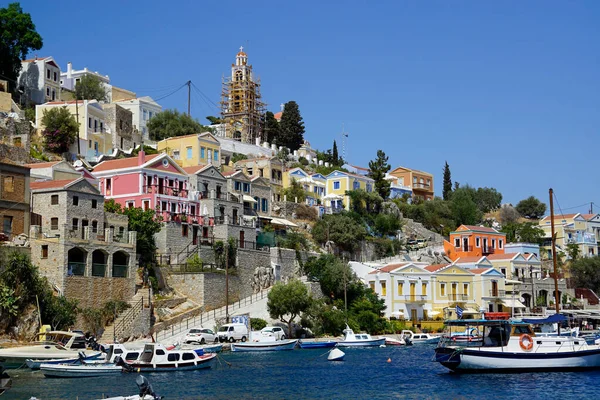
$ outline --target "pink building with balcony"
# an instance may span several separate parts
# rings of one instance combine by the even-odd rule
[[[147,155],[141,150],[137,157],[105,161],[100,163],[94,168],[93,172],[99,182],[100,190],[106,199],[111,199],[125,207],[140,207],[145,210],[153,209],[162,216],[164,221],[170,221],[204,225],[213,225],[213,221],[205,221],[201,214],[199,199],[189,190],[190,186],[187,173],[172,159],[165,153],[153,155]]]

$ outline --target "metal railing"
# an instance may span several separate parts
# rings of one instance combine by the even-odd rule
[[[501,297],[505,297],[507,293],[505,290],[493,290],[493,289],[489,291],[489,296],[492,297],[497,297],[497,298]],[[512,292],[511,293],[512,295]]]
[[[448,294],[448,298],[451,300],[456,301],[464,301],[468,300],[468,295],[466,294]]]
[[[113,264],[112,275],[112,277],[127,278],[128,276],[128,271],[129,267],[126,265],[117,265]]]
[[[107,265],[106,264],[92,263],[92,276],[99,277],[105,277],[106,275],[106,269]]]
[[[84,276],[85,274],[86,265],[85,263],[77,262],[68,262],[68,268],[67,275],[70,276]]]
[[[132,305],[131,308],[127,309],[125,313],[118,317],[115,321],[113,328],[113,339],[116,343],[117,340],[129,326],[138,316],[144,307],[144,296],[139,301]]]
[[[221,307],[221,308],[199,313],[198,315],[185,319],[180,322],[163,328],[154,332],[156,342],[172,337],[189,329],[202,326],[205,322],[207,323],[211,320],[215,322],[219,318],[226,317],[226,306]],[[268,295],[270,288],[269,288],[233,303],[229,304],[228,310],[230,317],[234,311],[263,299]]]
[[[485,254],[494,254],[496,249],[489,246],[482,248],[482,253]]]
[[[404,300],[407,302],[422,302],[427,300],[427,295],[403,295]]]

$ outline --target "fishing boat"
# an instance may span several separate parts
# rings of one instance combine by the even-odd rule
[[[84,352],[80,352],[78,357],[76,358],[53,359],[45,360],[35,359],[37,360],[27,359],[26,362],[27,365],[30,369],[35,370],[40,369],[40,365],[43,363],[48,364],[76,364],[82,361],[100,361],[104,362],[104,359],[102,359],[102,354],[98,353],[91,356],[87,356]]]
[[[79,352],[86,349],[86,341],[84,336],[79,333],[62,331],[51,331],[40,334],[45,336],[44,341],[32,345],[0,349],[0,364],[5,368],[19,368],[26,365],[26,360],[44,360],[78,358]],[[90,352],[87,356],[99,356],[101,352]]]
[[[117,365],[121,366],[128,371],[145,372],[155,372],[174,371],[202,369],[211,367],[216,354],[212,353],[205,354],[202,349],[190,350],[168,350],[164,345],[157,343],[147,343],[139,357],[135,360],[125,360],[121,359],[115,360]]]
[[[372,338],[368,333],[363,333],[355,334],[351,328],[347,324],[343,332],[344,336],[343,340],[339,341],[337,345],[339,347],[367,347],[380,346],[385,344],[385,338]]]
[[[237,343],[231,343],[231,350],[235,352],[245,352],[268,351],[278,351],[293,350],[297,343],[298,343],[298,339],[276,340],[272,337],[266,337],[258,341],[253,342]]]
[[[183,344],[179,345],[179,344],[174,347],[174,349],[183,350],[201,350],[205,353],[217,353],[221,352],[223,348],[223,344],[218,343],[216,344],[197,345]]]
[[[435,360],[451,370],[458,372],[519,372],[575,370],[600,368],[600,345],[588,345],[583,338],[565,337],[538,337],[529,324],[523,322],[503,320],[456,320],[446,321],[446,325],[450,328],[476,325],[483,334],[480,340],[468,342],[453,342],[450,337],[442,337],[438,346],[435,350]]]
[[[123,367],[115,364],[98,363],[88,364],[56,364],[42,363],[39,370],[47,377],[52,378],[76,378],[95,377],[109,375],[117,375],[123,373]]]
[[[119,343],[113,343],[106,345],[104,345],[106,353],[105,358],[106,363],[115,363],[116,358],[119,357],[126,361],[131,361],[135,360],[139,357],[142,352],[143,348],[130,349]]]
[[[332,348],[336,346],[338,342],[336,341],[301,341],[303,340],[299,341],[299,347],[302,349],[315,349]]]
[[[415,333],[412,338],[412,342],[416,344],[416,343],[435,344],[439,342],[440,338],[440,336],[430,335],[432,334],[426,333]]]
[[[572,327],[562,326],[568,322],[568,318],[562,314],[554,314],[547,317],[539,317],[533,316],[521,317],[521,321],[531,324],[537,336],[548,336],[552,337],[561,336],[570,336],[575,337],[579,336],[579,327]]]
[[[387,346],[403,346],[407,344],[403,338],[398,339],[391,337],[386,336],[382,338],[386,339],[385,340],[384,344]]]

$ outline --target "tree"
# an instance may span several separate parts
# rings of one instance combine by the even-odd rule
[[[357,248],[362,240],[366,237],[367,233],[366,228],[350,216],[343,214],[327,215],[316,223],[313,228],[312,233],[314,240],[323,245],[331,241],[343,251],[352,252]]]
[[[443,200],[447,200],[446,201],[450,200],[450,199],[452,192],[452,186],[451,173],[449,165],[446,160],[443,175]]]
[[[581,287],[591,289],[597,293],[600,289],[600,256],[596,256],[594,257],[587,257],[581,258],[573,262],[570,267],[570,271],[574,281],[575,287]]]
[[[89,74],[84,74],[80,79],[75,86],[75,95],[76,99],[81,100],[96,100],[99,102],[106,102],[108,98],[106,89],[103,84],[97,76]]]
[[[271,318],[278,319],[282,322],[287,324],[290,337],[293,337],[292,324],[295,318],[308,309],[312,300],[305,284],[296,279],[293,279],[286,284],[280,283],[276,283],[271,290],[268,295],[267,309]]]
[[[279,124],[280,130],[279,137],[277,137],[277,144],[287,147],[292,151],[297,150],[301,147],[304,141],[303,137],[305,130],[303,121],[299,109],[298,104],[294,101],[290,101],[285,104],[280,123]]]
[[[140,257],[140,264],[144,264],[150,262],[156,250],[156,246],[154,236],[156,233],[160,232],[161,228],[162,217],[156,215],[155,211],[151,209],[144,210],[140,207],[132,207],[123,209],[123,214],[127,215],[129,220],[128,227],[129,231],[133,231],[137,232],[137,253]]]
[[[66,107],[56,107],[43,111],[42,123],[45,128],[42,132],[44,139],[44,146],[47,151],[60,154],[69,151],[70,146],[78,139],[78,135],[79,127],[74,116],[70,113]]]
[[[576,261],[580,256],[580,249],[578,244],[574,243],[568,243],[566,247],[566,251],[569,257],[572,261]]]
[[[471,225],[479,223],[482,217],[482,213],[478,208],[471,195],[468,188],[460,188],[455,190],[452,196],[451,206],[453,217],[457,224],[460,225],[464,224]]]
[[[340,161],[338,153],[337,144],[335,140],[333,141],[332,152],[332,161],[333,165],[339,165],[340,163]]]
[[[265,114],[265,123],[263,133],[263,140],[271,144],[275,143],[276,138],[280,137],[280,127],[279,123],[275,118],[273,113],[268,110]]]
[[[546,205],[532,195],[526,199],[522,200],[517,204],[516,209],[523,217],[530,219],[539,219],[545,215],[546,209]]]
[[[401,223],[399,219],[392,215],[380,213],[375,217],[374,226],[374,231],[380,236],[395,236],[401,227]]]
[[[391,185],[390,181],[385,179],[386,173],[392,168],[388,163],[388,158],[382,150],[377,150],[377,158],[374,160],[369,162],[369,175],[375,182],[375,190],[384,200],[389,198]]]
[[[11,83],[16,82],[21,68],[21,60],[26,58],[27,54],[31,51],[42,49],[43,41],[41,36],[37,32],[34,24],[29,13],[24,13],[19,3],[11,3],[5,8],[0,8],[0,74]],[[15,91],[16,87],[14,84],[12,90]]]
[[[115,201],[114,199],[110,199],[106,201],[105,200],[104,207],[105,212],[115,213],[122,214],[123,210],[121,204],[116,202]]]
[[[247,159],[247,157],[245,154],[241,153],[233,153],[232,157],[231,158],[231,162],[235,164],[236,162]]]
[[[500,232],[502,232],[506,234],[506,242],[508,243],[517,241],[517,230],[520,224],[517,224],[519,223],[512,221],[514,222],[510,222],[502,223],[502,228],[501,226]]]
[[[294,202],[303,203],[306,198],[306,193],[302,185],[294,177],[291,180],[290,186],[282,190],[282,194],[287,197],[286,198],[288,202]]]
[[[213,128],[208,127],[201,124],[195,119],[183,113],[180,113],[176,110],[166,110],[155,115],[147,122],[147,126],[150,137],[153,140],[159,141],[169,137],[181,136],[206,132],[213,132]]]
[[[220,124],[223,122],[222,119],[214,116],[207,116],[206,119],[212,124],[210,125],[215,125]]]
[[[475,201],[480,211],[486,213],[499,208],[502,200],[502,194],[498,192],[495,188],[490,188],[486,187],[482,188],[481,187],[476,190],[475,196]]]
[[[507,204],[505,204],[500,208],[499,217],[500,223],[503,225],[517,222],[520,217],[521,217],[517,210],[511,205]]]
[[[542,242],[545,234],[544,230],[536,224],[531,222],[527,222],[517,225],[516,234],[517,239],[521,242],[539,244]]]

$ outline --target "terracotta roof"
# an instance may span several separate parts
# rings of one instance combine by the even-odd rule
[[[465,257],[460,257],[454,262],[455,264],[462,263],[475,263],[480,260],[481,260],[482,256],[467,256]]]
[[[569,219],[573,218],[579,214],[577,213],[574,213],[570,214],[564,214],[554,215],[554,219]],[[549,220],[550,218],[550,216],[546,216],[541,220]]]
[[[87,101],[85,100],[73,100],[69,101],[57,101],[47,102],[41,105],[61,105],[74,104],[78,103],[83,105],[84,101]],[[93,100],[87,100],[88,102]]]
[[[191,175],[192,175],[204,168],[206,165],[201,164],[196,166],[182,167],[182,168],[185,172]]]
[[[226,177],[231,176],[237,173],[242,172],[238,170],[234,171],[222,172],[222,175]]]
[[[50,57],[36,57],[32,59],[21,60],[23,61],[21,62],[30,62],[41,61],[46,59]]]
[[[138,165],[138,157],[136,156],[134,157],[125,158],[121,159],[104,161],[100,163],[94,167],[93,172],[130,168],[134,167]],[[145,155],[145,161],[146,162],[160,155],[161,154],[154,154],[152,155]]]
[[[490,260],[509,260],[521,253],[506,253],[504,254],[491,254],[487,256],[486,257]]]
[[[461,225],[467,228],[468,230],[472,230],[476,231],[492,233],[498,233],[503,234],[492,228],[480,226],[468,225]]]
[[[401,267],[408,264],[409,263],[397,263],[393,264],[389,264],[377,270],[370,272],[370,274],[375,274],[379,272],[392,272],[392,271]]]
[[[274,114],[274,118],[277,120],[281,120],[283,112],[279,111],[281,112],[278,112]]]
[[[474,269],[469,269],[469,271],[473,273],[478,275],[483,273],[491,269],[492,268],[478,268]]]
[[[61,162],[62,161],[53,161],[55,162],[51,162],[33,163],[25,164],[24,166],[34,169],[39,168],[45,168],[53,166]]]
[[[599,214],[582,214],[582,217],[587,220],[589,220],[597,216]]]
[[[430,265],[423,268],[430,272],[435,272],[440,270],[450,265],[451,264],[437,264],[433,265]]]
[[[56,180],[46,181],[34,182],[30,183],[30,190],[53,189],[63,189],[67,185],[73,182],[78,179],[69,179],[65,180]],[[80,179],[82,178],[77,178]]]

